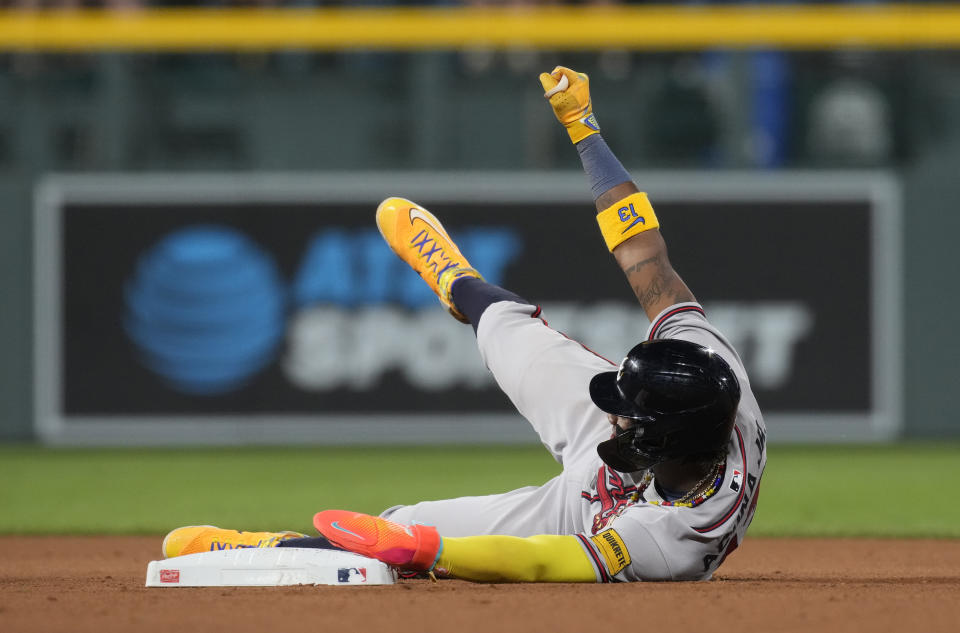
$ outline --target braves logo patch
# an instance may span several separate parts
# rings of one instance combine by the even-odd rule
[[[610,521],[636,502],[638,498],[638,488],[634,485],[628,485],[617,472],[605,465],[598,470],[596,482],[597,493],[595,496],[586,491],[581,492],[581,497],[591,502],[601,502],[601,508],[594,517],[591,533],[596,534],[608,525]]]

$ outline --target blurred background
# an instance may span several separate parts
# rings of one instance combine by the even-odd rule
[[[952,321],[960,309],[952,252],[960,226],[960,7],[948,4],[787,4],[471,1],[416,2],[311,0],[236,2],[24,0],[0,2],[0,440],[21,446],[6,453],[6,480],[44,455],[31,444],[82,446],[427,444],[536,442],[482,368],[470,329],[453,322],[381,244],[371,217],[383,195],[411,196],[437,211],[478,269],[540,304],[553,325],[616,361],[648,326],[594,232],[591,197],[576,154],[542,97],[537,74],[562,64],[590,74],[594,106],[606,139],[657,207],[676,267],[743,355],[768,422],[771,443],[867,443],[912,440],[956,441],[957,345]],[[153,529],[149,518],[129,529]]]

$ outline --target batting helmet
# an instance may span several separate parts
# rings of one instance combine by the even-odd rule
[[[729,364],[714,351],[692,342],[675,339],[662,339],[640,343],[631,349],[617,372],[604,372],[593,377],[589,389],[592,400],[602,411],[636,421],[629,429],[618,431],[614,437],[597,445],[598,453],[605,463],[619,472],[631,472],[648,468],[666,460],[703,455],[723,450],[730,438],[740,397],[740,385]]]

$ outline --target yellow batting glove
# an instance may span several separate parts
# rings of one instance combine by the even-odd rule
[[[577,72],[565,67],[558,66],[550,73],[541,73],[539,78],[545,92],[544,97],[548,99],[558,120],[565,126],[574,145],[590,135],[599,133],[599,126],[593,113],[589,90],[589,79],[586,74]]]

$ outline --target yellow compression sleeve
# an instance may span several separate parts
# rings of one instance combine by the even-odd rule
[[[439,574],[467,580],[486,582],[597,582],[596,574],[588,556],[575,536],[541,535],[525,538],[495,535],[484,535],[458,538],[443,538],[443,549],[435,568]]]

